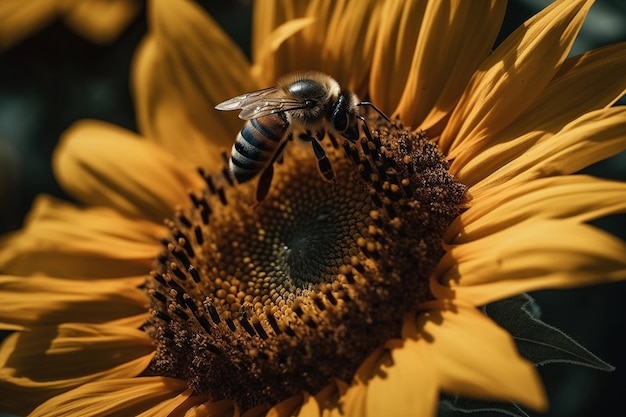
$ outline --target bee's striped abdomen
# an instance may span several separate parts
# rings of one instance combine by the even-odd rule
[[[239,133],[231,151],[230,169],[238,183],[242,183],[250,180],[256,176],[266,167],[273,162],[280,144],[284,138],[289,125],[285,117],[281,112],[260,118],[247,121],[243,128]]]

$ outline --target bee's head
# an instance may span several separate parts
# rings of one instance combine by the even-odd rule
[[[357,114],[359,99],[355,94],[347,90],[342,90],[334,105],[328,109],[328,119],[330,127],[336,132],[353,141],[358,138]]]
[[[330,107],[334,105],[339,97],[340,93],[340,88],[338,83],[331,77],[323,73],[309,72],[308,73],[296,74],[291,78],[284,81],[284,83],[287,93],[294,98],[296,98],[303,103],[303,108],[289,112],[292,122],[296,122],[309,127],[313,127],[322,122],[327,115]]]

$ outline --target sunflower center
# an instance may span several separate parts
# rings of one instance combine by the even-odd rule
[[[284,243],[284,252],[285,270],[289,271],[288,274],[297,286],[304,286],[308,283],[318,283],[322,277],[329,273],[331,267],[324,262],[330,259],[336,259],[338,255],[338,250],[337,240],[341,233],[341,224],[334,219],[330,218],[331,212],[331,207],[319,207],[314,211],[303,216],[295,222],[292,228],[285,229],[282,239]]]
[[[169,223],[171,237],[163,242],[165,248],[145,285],[151,304],[152,317],[143,328],[155,340],[157,351],[148,373],[185,379],[196,393],[206,395],[212,400],[232,399],[244,410],[259,406],[269,407],[301,391],[317,393],[335,378],[350,382],[359,365],[388,339],[399,337],[404,316],[429,298],[428,277],[443,252],[440,242],[447,225],[459,214],[466,188],[448,175],[446,164],[434,145],[420,135],[412,133],[399,124],[370,120],[374,136],[341,146],[328,145],[326,150],[336,174],[334,184],[321,180],[312,151],[304,146],[289,146],[284,163],[277,166],[269,197],[257,208],[252,204],[255,184],[229,185],[222,178],[206,176],[207,189],[203,195],[191,195],[192,210],[181,212]]]

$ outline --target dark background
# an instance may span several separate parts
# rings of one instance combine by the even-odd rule
[[[134,110],[129,91],[129,68],[133,52],[146,30],[145,10],[122,34],[116,41],[106,46],[95,45],[77,36],[60,21],[56,21],[5,52],[0,52],[0,234],[19,228],[35,196],[42,192],[68,198],[54,181],[49,158],[61,133],[74,121],[85,118],[101,119],[136,131]],[[578,366],[557,364],[540,367],[552,405],[548,416],[623,416],[622,401],[626,391],[626,344],[622,335],[626,329],[626,282],[614,285],[562,291],[546,291],[533,294],[542,308],[543,320],[560,328],[600,357],[618,368],[615,372],[603,372]],[[626,40],[626,3],[619,0],[599,0],[593,7],[573,50],[575,54],[607,44]],[[251,8],[247,1],[229,3],[204,1],[203,5],[245,50],[249,51]],[[499,41],[546,4],[547,0],[511,1]],[[626,152],[586,169],[587,173],[607,178],[626,180]],[[626,216],[618,215],[593,223],[626,240]]]

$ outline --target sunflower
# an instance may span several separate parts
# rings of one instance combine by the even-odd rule
[[[440,391],[487,400],[513,401],[537,410],[546,410],[547,401],[534,365],[519,355],[512,337],[477,307],[532,290],[574,287],[626,279],[626,244],[584,223],[626,209],[626,184],[573,174],[582,168],[626,149],[626,109],[612,106],[626,90],[626,45],[619,44],[565,58],[592,2],[564,0],[549,5],[491,51],[504,14],[504,2],[303,2],[258,2],[254,7],[252,63],[199,7],[185,0],[158,0],[149,4],[149,33],[137,51],[132,77],[140,134],[97,121],[79,121],[64,134],[54,156],[55,173],[62,186],[84,205],[77,206],[46,196],[38,197],[23,229],[2,239],[0,257],[0,324],[13,332],[0,347],[0,408],[15,413],[36,415],[204,415],[208,416],[371,415],[435,415]],[[310,147],[290,142],[264,202],[254,205],[256,183],[234,184],[222,159],[243,124],[233,113],[211,111],[218,102],[266,87],[293,71],[321,71],[382,110],[390,119],[365,109],[360,137],[353,141],[330,137],[321,141],[336,178],[331,184],[321,178]]]
[[[25,2],[21,0],[4,0],[0,5],[0,49],[5,49],[21,41],[44,27],[56,18],[60,17],[71,28],[78,34],[95,43],[104,44],[115,40],[121,32],[138,13],[142,6],[138,0],[68,0],[61,1],[53,0],[34,0]]]

